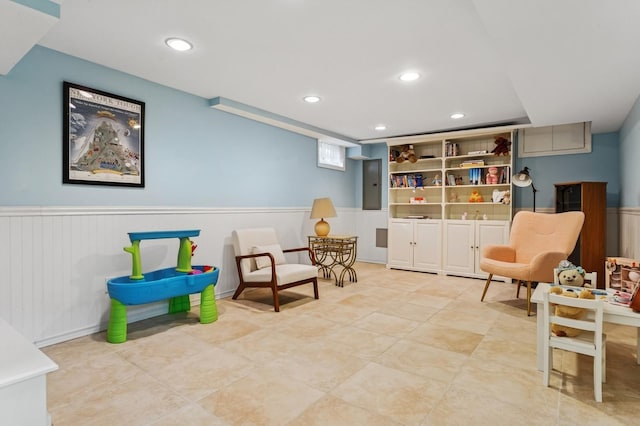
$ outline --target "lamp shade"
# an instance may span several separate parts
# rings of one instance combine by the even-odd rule
[[[520,187],[526,187],[532,185],[533,182],[531,177],[530,174],[528,167],[524,167],[524,169],[519,172],[512,177],[512,183],[517,186]]]
[[[330,230],[330,225],[323,219],[329,217],[337,217],[336,212],[330,198],[319,198],[315,199],[312,207],[310,218],[313,219],[320,219],[315,226],[315,231],[317,236],[323,237],[328,235]]]
[[[311,212],[310,218],[313,219],[321,218],[336,217],[336,212],[332,203],[331,199],[327,197],[328,198],[319,198],[314,200]]]

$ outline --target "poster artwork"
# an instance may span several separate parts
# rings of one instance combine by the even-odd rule
[[[65,83],[65,108],[68,118],[65,123],[66,148],[65,157],[65,173],[63,179],[64,183],[76,183],[133,186],[144,186],[143,149],[143,133],[144,103],[67,83]]]

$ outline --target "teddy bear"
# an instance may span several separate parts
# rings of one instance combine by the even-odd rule
[[[562,285],[577,287],[585,287],[589,288],[592,286],[588,283],[585,283],[585,271],[582,267],[573,265],[570,261],[566,260],[562,260],[557,268],[558,282]]]
[[[400,147],[400,151],[398,154],[396,158],[396,162],[401,163],[407,160],[412,163],[414,163],[417,161],[417,157],[416,157],[413,145],[403,145]]]
[[[509,205],[510,203],[510,191],[508,190],[506,190],[502,199],[502,204]]]
[[[500,136],[497,136],[494,142],[496,146],[494,148],[491,152],[495,155],[497,156],[502,155],[509,155],[510,145],[511,147],[511,141],[510,141],[504,137]]]
[[[486,184],[497,184],[498,182],[498,171],[497,167],[488,167],[488,172],[486,176]]]
[[[585,315],[585,310],[582,308],[572,307],[564,305],[555,305],[555,315],[561,317],[576,319],[582,319]],[[557,294],[569,297],[584,299],[595,299],[595,295],[590,290],[585,288],[578,295],[575,291],[565,290],[558,286],[552,286],[549,291],[550,293]],[[575,329],[570,327],[552,324],[551,329],[554,334],[559,337],[573,337],[578,336],[581,332],[581,330]]]

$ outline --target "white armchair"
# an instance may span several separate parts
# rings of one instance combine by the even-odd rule
[[[280,246],[274,228],[254,228],[252,229],[233,230],[232,237],[239,280],[239,285],[232,298],[237,299],[244,289],[254,287],[271,288],[273,295],[273,302],[275,311],[280,312],[280,304],[277,291],[300,285],[309,283],[313,284],[315,300],[319,298],[317,280],[318,273],[313,252],[307,247],[288,249],[283,250]],[[299,252],[305,251],[309,254],[312,264],[304,264],[288,263],[284,253]]]

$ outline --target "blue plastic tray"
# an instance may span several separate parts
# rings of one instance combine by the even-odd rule
[[[178,272],[173,268],[162,269],[143,274],[144,278],[140,280],[133,280],[126,276],[119,277],[108,280],[107,285],[109,296],[126,305],[135,305],[155,302],[178,296],[202,292],[208,285],[217,283],[219,269],[214,267],[211,271],[194,274]],[[203,271],[204,265],[192,266],[195,270]]]

